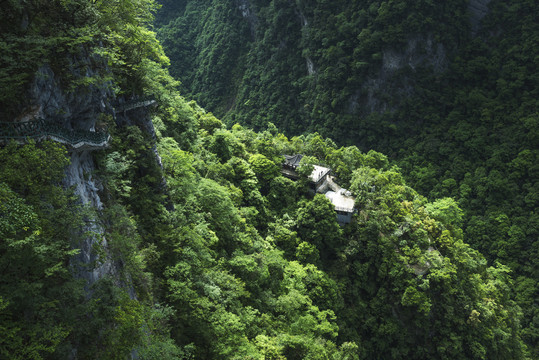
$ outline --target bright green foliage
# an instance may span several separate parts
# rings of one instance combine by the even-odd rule
[[[298,234],[300,238],[310,244],[314,245],[320,254],[321,258],[325,260],[335,255],[335,249],[338,248],[342,239],[342,232],[336,220],[334,207],[326,197],[318,193],[312,201],[302,202],[298,203],[298,207],[296,215],[296,225]]]
[[[183,46],[177,56],[188,55],[181,67],[195,60],[202,67],[186,76],[186,82],[199,90],[202,103],[214,102],[223,112],[235,104],[227,120],[253,124],[265,130],[258,133],[236,124],[229,130],[212,114],[181,97],[163,65],[167,62],[148,27],[155,6],[152,0],[81,1],[69,0],[24,2],[9,0],[3,39],[24,39],[18,20],[29,14],[28,34],[47,41],[44,52],[52,51],[49,42],[63,45],[52,57],[44,56],[57,73],[79,49],[100,53],[109,64],[110,85],[125,93],[151,92],[158,100],[158,107],[134,117],[131,126],[109,124],[113,140],[107,150],[95,155],[104,209],[98,215],[83,211],[61,182],[67,161],[64,148],[54,143],[7,144],[0,149],[0,332],[0,357],[19,359],[62,358],[97,359],[323,359],[422,358],[527,359],[523,339],[533,344],[537,331],[532,325],[521,330],[522,314],[535,315],[534,292],[538,283],[523,275],[512,279],[508,266],[488,262],[465,241],[487,244],[490,238],[509,238],[509,243],[489,243],[489,251],[511,260],[516,248],[526,249],[531,227],[504,208],[489,208],[489,216],[464,217],[460,204],[475,211],[479,198],[501,201],[508,181],[497,162],[469,170],[470,176],[444,178],[437,188],[431,175],[439,171],[432,163],[416,157],[406,175],[417,178],[419,186],[431,186],[441,199],[430,202],[407,185],[404,174],[384,155],[373,150],[365,154],[353,146],[341,148],[318,133],[287,138],[268,119],[292,132],[304,126],[291,118],[312,118],[312,128],[348,140],[334,124],[350,125],[352,117],[340,116],[347,97],[383,60],[384,46],[401,46],[403,33],[427,31],[450,44],[457,43],[465,2],[399,2],[252,1],[259,24],[253,31],[228,1],[166,2],[174,10],[187,16],[162,31],[168,40]],[[351,224],[339,226],[330,200],[309,190],[307,178],[314,164],[327,164],[356,198],[357,211]],[[86,288],[74,278],[76,249],[83,237],[96,234],[80,234],[89,219],[104,230],[96,249],[98,264],[107,261],[117,271]],[[528,147],[509,157],[515,181],[527,191],[521,200],[529,206],[534,206],[533,165],[537,155]],[[384,138],[380,146],[392,146],[386,135],[401,131],[386,113],[366,118],[367,126],[347,128],[346,134],[365,134],[365,144]],[[18,109],[15,92],[40,64],[30,57],[25,75],[19,78],[14,74],[20,53],[3,57],[14,85],[3,99]],[[305,154],[299,182],[280,175],[283,154]],[[65,90],[106,79],[84,79],[65,71]],[[479,91],[460,94],[463,104],[483,102],[485,95]],[[458,136],[464,138],[470,131],[455,112]],[[313,60],[318,75],[305,73],[305,58]],[[524,125],[534,134],[534,116],[522,116]],[[152,116],[156,137],[147,133],[147,116]],[[474,140],[470,146],[481,152],[485,144]],[[534,270],[529,260],[521,265],[530,273]],[[301,31],[303,17],[313,25]],[[243,75],[236,66],[250,63]],[[228,82],[237,86],[238,92],[228,91]],[[245,36],[265,41],[242,42]],[[208,51],[191,53],[190,46]],[[23,41],[12,49],[23,50]],[[514,301],[527,305],[521,310]]]
[[[397,168],[388,168],[387,158],[378,153],[363,154],[354,148],[325,147],[326,158],[336,164],[356,163],[358,168],[338,170],[350,175],[350,190],[356,195],[359,211],[351,225],[339,227],[332,204],[322,195],[297,189],[307,184],[282,178],[274,161],[257,151],[269,145],[282,148],[285,153],[306,148],[305,153],[328,141],[317,136],[291,141],[278,134],[272,138],[236,126],[233,130],[200,131],[191,153],[180,149],[175,138],[159,136],[158,149],[162,153],[163,169],[153,166],[144,135],[137,126],[117,129],[115,142],[100,161],[109,194],[107,208],[101,216],[107,228],[107,250],[100,255],[123,263],[120,279],[131,282],[139,300],[134,300],[108,277],[93,285],[92,296],[79,307],[65,303],[56,321],[40,321],[39,329],[48,326],[49,344],[37,337],[23,340],[22,329],[13,316],[13,292],[1,293],[0,325],[12,341],[2,344],[3,353],[32,357],[19,349],[55,356],[75,347],[81,359],[121,359],[135,350],[142,358],[221,359],[368,359],[384,353],[384,358],[526,358],[520,335],[521,312],[511,297],[512,282],[507,266],[488,267],[483,257],[464,243],[459,225],[463,213],[451,197],[429,203],[407,186]],[[0,229],[29,252],[44,249],[35,243],[42,227],[37,212],[5,186],[3,206],[10,216],[3,216]],[[20,178],[18,186],[32,199],[33,188],[21,185],[35,181],[45,186],[63,175],[50,164],[40,172],[33,172],[32,178]],[[52,160],[60,149],[46,143],[42,149],[30,144],[26,152],[12,144],[3,150],[29,163],[37,152]],[[229,159],[219,157],[220,147],[213,147],[216,138],[226,138],[235,150]],[[64,267],[43,268],[48,277],[63,274],[68,285],[70,277]],[[82,327],[72,327],[73,320],[85,313],[93,315]],[[175,121],[161,124],[160,134],[175,133],[166,128],[175,126]],[[200,108],[190,106],[192,119],[204,117]],[[21,175],[5,163],[3,171],[14,178]],[[161,193],[159,184],[164,174],[168,192]],[[66,163],[58,155],[56,167]],[[36,260],[27,268],[37,271]],[[5,253],[13,260],[20,253]],[[260,192],[266,182],[270,192]]]
[[[430,203],[425,206],[425,210],[429,216],[447,225],[447,226],[456,227],[462,225],[463,213],[454,199],[450,198],[442,198]]]
[[[67,161],[64,148],[53,143],[45,143],[39,148],[33,142],[21,148],[12,143],[0,150],[0,177],[3,181],[0,186],[0,267],[2,274],[0,289],[1,308],[0,327],[4,330],[0,346],[2,357],[13,359],[37,359],[46,358],[62,352],[62,344],[72,331],[79,315],[77,305],[82,299],[82,286],[70,274],[67,265],[79,251],[70,247],[79,245],[71,230],[81,221],[73,211],[77,207],[70,200],[69,192],[61,188],[60,184]]]
[[[174,220],[163,244],[167,250],[160,259],[169,264],[165,272],[167,299],[177,312],[171,324],[174,339],[185,349],[194,345],[196,358],[268,358],[281,359],[372,358],[382,353],[387,358],[417,357],[476,358],[526,358],[519,334],[520,311],[507,292],[511,282],[504,267],[488,268],[483,258],[463,242],[459,224],[463,214],[453,199],[445,198],[431,204],[406,185],[398,169],[389,167],[387,157],[375,152],[364,154],[352,147],[337,149],[328,141],[316,135],[290,141],[280,135],[267,136],[271,129],[258,134],[235,125],[232,130],[201,131],[193,154],[180,150],[171,138],[160,139],[165,171],[175,209],[171,214]],[[296,189],[307,184],[286,179],[276,173],[271,148],[277,147],[286,153],[322,154],[330,164],[337,164],[337,173],[350,179],[350,188],[358,199],[359,213],[352,224],[343,228],[338,225],[333,207],[325,197]],[[222,147],[214,146],[216,139],[225,139],[233,153],[223,158]],[[316,164],[316,157],[306,157],[309,163]],[[498,339],[492,333],[512,335]],[[259,190],[269,183],[269,193]],[[192,114],[200,119],[204,114]]]
[[[467,241],[484,254],[491,263],[498,260],[510,266],[522,281],[537,278],[538,198],[537,172],[538,86],[538,3],[530,0],[507,1],[495,0],[489,2],[485,16],[479,24],[472,25],[474,2],[461,0],[441,1],[389,1],[281,0],[240,2],[248,8],[226,0],[184,1],[177,3],[163,1],[163,10],[158,15],[158,35],[172,60],[171,73],[184,81],[182,90],[196,99],[228,124],[240,123],[262,131],[271,121],[289,136],[310,132],[329,136],[342,145],[354,144],[364,151],[372,149],[386,154],[396,162],[410,185],[431,200],[452,197],[463,210],[462,225]],[[349,185],[352,169],[367,164],[349,149],[338,153],[317,141],[303,147],[302,151],[331,166],[345,187]],[[537,302],[519,299],[526,316],[524,326],[534,333]],[[539,358],[538,339],[527,342]],[[531,299],[536,299],[539,290],[535,287]]]
[[[391,353],[393,357],[411,356],[418,358],[508,358],[525,356],[521,341],[514,342],[504,335],[518,330],[521,325],[513,320],[519,316],[520,309],[510,300],[508,270],[505,266],[487,267],[484,258],[461,241],[462,231],[455,231],[455,223],[460,211],[451,199],[446,199],[430,204],[406,186],[393,170],[382,172],[372,170],[370,175],[360,168],[353,176],[352,189],[357,192],[365,192],[360,201],[362,207],[352,236],[344,251],[346,262],[354,264],[341,275],[348,286],[346,294],[356,294],[356,299],[345,294],[345,299],[353,299],[343,318],[347,322],[361,324],[352,336],[361,338],[367,334],[372,334],[371,341],[364,344],[366,353],[376,352]],[[378,313],[376,320],[370,317],[368,308]],[[485,329],[485,325],[497,327],[495,331]],[[505,306],[500,306],[500,302],[507,302]]]
[[[279,173],[279,167],[265,156],[261,154],[255,154],[249,158],[249,162],[252,168],[256,175],[264,193],[268,191],[271,181],[274,180]]]
[[[312,156],[305,156],[301,159],[299,167],[297,171],[299,175],[301,175],[304,179],[305,180],[312,174],[314,167],[314,165],[318,163],[318,159]]]

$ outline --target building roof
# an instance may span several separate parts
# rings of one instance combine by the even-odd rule
[[[285,168],[296,170],[299,166],[302,159],[304,155],[300,154],[294,155],[284,155],[285,160],[283,164]],[[319,182],[326,174],[330,173],[331,169],[317,165],[313,165],[313,172],[309,175],[309,179],[315,183]],[[284,173],[288,174],[285,170]]]
[[[331,171],[331,169],[324,167],[316,165],[313,165],[313,170],[311,174],[309,175],[309,179],[315,183],[317,183],[326,175]]]
[[[332,203],[335,207],[335,210],[338,211],[348,212],[350,213],[354,212],[355,199],[344,189],[337,192],[333,191],[328,191],[325,195]]]
[[[316,190],[317,192],[324,193],[334,206],[336,211],[350,214],[354,213],[355,199],[350,192],[342,188],[334,182],[331,176],[328,176],[332,169],[317,165],[313,165],[313,170],[308,179],[315,184]],[[299,154],[294,155],[284,155],[285,161],[281,170],[284,175],[293,179],[299,179],[296,170],[299,165],[303,155]],[[330,189],[333,191],[326,191]]]
[[[299,166],[300,162],[304,155],[298,154],[294,155],[284,155],[285,159],[284,165],[296,168]]]

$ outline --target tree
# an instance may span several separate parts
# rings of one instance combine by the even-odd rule
[[[83,284],[72,277],[69,264],[75,265],[74,257],[80,250],[70,248],[78,245],[79,237],[74,235],[82,228],[80,209],[71,201],[70,192],[62,189],[60,181],[67,161],[63,147],[53,143],[45,143],[40,146],[30,143],[21,147],[12,143],[0,150],[0,177],[8,183],[0,183],[0,268],[3,274],[0,286],[0,296],[2,303],[1,327],[6,328],[6,337],[0,343],[0,353],[7,358],[19,358],[38,359],[62,354],[69,346],[68,337],[73,331],[73,325],[82,314],[79,304],[84,302],[82,296]]]
[[[342,242],[342,231],[337,222],[336,215],[333,204],[324,195],[316,194],[313,200],[308,201],[304,200],[298,204],[298,208],[296,212],[296,226],[298,235],[302,240],[315,246],[318,250],[324,262],[334,257]]]
[[[256,154],[249,157],[249,162],[259,181],[263,195],[268,193],[270,185],[271,181],[279,175],[279,167],[273,162],[263,155],[261,154]]]
[[[454,199],[450,198],[444,198],[442,199],[438,199],[432,203],[428,203],[425,207],[425,210],[430,216],[444,224],[450,229],[457,229],[461,227],[463,219],[463,211],[459,207],[457,203]]]
[[[241,225],[241,220],[237,210],[234,206],[230,198],[226,189],[212,180],[202,179],[199,183],[197,200],[200,211],[206,214],[212,229],[217,235],[221,241],[220,247],[231,251],[234,245],[237,240],[234,235]]]

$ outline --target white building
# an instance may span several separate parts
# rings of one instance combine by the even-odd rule
[[[355,199],[350,192],[336,184],[331,174],[331,169],[324,166],[314,165],[313,172],[308,176],[314,191],[325,195],[331,202],[334,206],[337,214],[337,219],[340,224],[346,224],[351,222],[352,216],[355,211]],[[299,177],[297,170],[303,155],[299,154],[294,155],[284,155],[285,159],[281,171],[283,175],[297,181]]]

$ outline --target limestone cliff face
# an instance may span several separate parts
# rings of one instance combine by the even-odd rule
[[[252,7],[249,1],[247,0],[237,0],[237,6],[241,13],[243,18],[248,21],[250,29],[252,39],[254,40],[255,38],[256,27],[258,23],[258,19],[256,15],[252,9]]]
[[[406,47],[400,50],[393,48],[385,48],[382,53],[382,64],[376,77],[369,77],[349,100],[348,112],[366,114],[376,112],[381,113],[396,110],[395,105],[390,106],[387,101],[387,89],[392,89],[391,97],[403,99],[413,94],[414,82],[414,74],[418,68],[431,68],[436,75],[445,71],[449,64],[446,48],[443,44],[434,42],[432,35],[418,35],[408,39]],[[409,76],[397,76],[398,72],[404,70],[408,70]]]
[[[69,129],[95,131],[96,121],[101,113],[112,113],[112,109],[109,102],[113,95],[112,91],[107,84],[102,84],[101,86],[91,85],[69,91],[67,91],[59,78],[48,65],[44,65],[37,72],[28,94],[29,100],[33,107],[37,108],[36,117],[53,118],[58,121],[65,127]],[[90,67],[91,59],[78,59],[78,66],[87,68],[84,72],[78,71],[74,75],[80,78],[84,77],[89,78],[99,76],[98,72]],[[72,72],[72,69],[65,69],[66,72]],[[81,65],[81,61],[87,63]]]
[[[103,87],[91,86],[83,92],[66,92],[56,75],[49,66],[45,65],[38,70],[29,91],[30,102],[38,111],[33,115],[37,118],[53,119],[67,129],[95,131],[96,123],[99,116],[107,112],[112,112],[109,102],[112,96],[112,92],[104,86]],[[97,191],[100,187],[99,182],[90,175],[94,172],[93,160],[90,151],[70,152],[71,164],[66,170],[65,186],[75,186],[75,191],[83,203],[94,207],[100,211],[103,207]],[[95,75],[93,71],[88,70],[87,76]]]
[[[98,118],[103,114],[112,113],[110,102],[114,93],[106,83],[100,86],[90,85],[76,91],[67,91],[60,77],[46,64],[37,71],[35,77],[28,90],[28,102],[34,111],[30,114],[26,113],[28,118],[39,118],[52,119],[66,129],[73,130],[95,131]],[[74,192],[79,198],[82,204],[91,208],[97,213],[104,209],[99,193],[103,188],[100,180],[95,175],[95,164],[92,151],[87,150],[79,151],[70,150],[69,155],[71,162],[65,171],[64,186],[74,188]],[[89,285],[107,274],[112,274],[116,272],[115,265],[109,261],[96,262],[96,255],[92,249],[98,241],[103,240],[104,230],[95,219],[87,219],[86,228],[81,230],[94,234],[86,237],[81,245],[81,251],[74,263],[76,275],[85,278]],[[93,60],[89,58],[76,59],[78,64],[86,64],[84,73],[74,74],[79,77],[93,77],[98,75],[97,70],[93,70],[90,64]],[[95,267],[89,266],[95,262],[101,265]],[[106,248],[106,238],[102,243]],[[72,71],[72,69],[65,69],[65,71]]]
[[[25,99],[26,110],[15,120],[26,121],[38,119],[46,119],[66,130],[76,130],[72,133],[84,133],[93,132],[104,126],[103,117],[113,117],[117,127],[136,125],[155,139],[155,131],[146,105],[139,106],[137,100],[121,98],[116,100],[111,83],[95,81],[90,82],[84,80],[106,78],[108,69],[104,63],[87,54],[75,59],[76,67],[56,70],[47,65],[40,67],[28,87]],[[131,282],[122,269],[123,262],[110,256],[106,227],[100,217],[108,203],[102,198],[106,192],[97,171],[95,158],[99,151],[105,151],[105,147],[98,146],[77,148],[67,145],[70,164],[66,167],[63,182],[64,187],[73,189],[84,209],[84,225],[82,229],[72,229],[80,234],[85,234],[82,241],[76,245],[81,251],[71,260],[71,268],[74,276],[84,279],[87,291],[91,294],[91,284],[110,275],[119,286],[126,287],[132,299],[136,298]],[[129,104],[135,102],[136,106],[129,105],[129,109],[116,113],[114,108],[123,102]],[[66,79],[75,79],[74,83],[87,84],[74,89]],[[153,150],[156,163],[161,166],[161,160],[154,144]]]
[[[486,16],[489,11],[488,5],[492,0],[470,0],[469,5],[470,19],[472,27],[472,34],[476,34],[480,26],[481,20]]]

